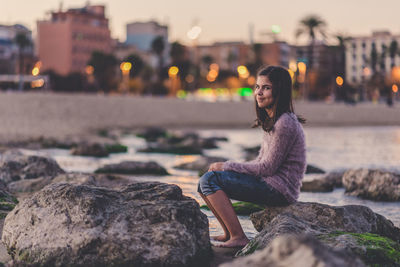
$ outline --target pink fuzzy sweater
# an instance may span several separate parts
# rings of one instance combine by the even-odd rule
[[[242,163],[230,161],[225,162],[223,166],[223,171],[233,171],[252,175],[257,177],[261,177],[265,182],[283,194],[289,203],[294,203],[298,198],[303,177],[306,169],[306,154],[304,133],[301,124],[298,122],[297,117],[294,113],[284,113],[279,118],[275,124],[273,130],[269,133],[264,131],[262,144],[257,158],[253,161]]]

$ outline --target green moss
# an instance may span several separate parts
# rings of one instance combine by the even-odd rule
[[[258,242],[254,239],[250,241],[246,247],[246,250],[242,252],[243,251],[239,251],[237,255],[238,256],[244,256],[252,254],[257,250],[259,246]]]
[[[263,206],[256,204],[248,202],[236,202],[232,204],[235,211],[237,215],[249,215],[252,213],[263,210],[264,208]],[[203,205],[199,208],[201,209],[210,210],[207,205]]]
[[[4,219],[7,215],[7,213],[0,213],[0,219]]]
[[[104,129],[101,129],[97,131],[97,135],[103,137],[107,137],[108,135],[108,130]]]
[[[10,210],[14,209],[14,208],[16,205],[12,203],[6,202],[0,202],[0,210],[6,210],[10,211]]]
[[[389,238],[381,236],[376,234],[366,233],[353,233],[337,231],[324,235],[320,235],[319,237],[322,241],[325,240],[343,235],[349,235],[353,237],[358,245],[366,249],[366,253],[361,253],[357,255],[369,266],[400,266],[400,244],[394,241]]]
[[[124,153],[128,151],[128,150],[127,146],[119,144],[113,144],[111,145],[106,145],[105,147],[108,153]]]

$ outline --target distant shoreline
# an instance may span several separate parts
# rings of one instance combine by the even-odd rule
[[[92,133],[100,129],[124,128],[131,129],[155,126],[177,129],[243,129],[250,128],[255,118],[254,111],[254,105],[253,101],[233,102],[210,102],[190,101],[172,98],[128,96],[116,95],[109,96],[92,94],[41,93],[11,93],[1,92],[0,97],[0,140],[5,141],[41,137],[59,137]],[[389,107],[382,103],[361,103],[354,106],[341,103],[328,104],[320,102],[295,102],[295,112],[307,119],[306,127],[391,126],[400,126],[400,102],[395,102],[394,107]]]

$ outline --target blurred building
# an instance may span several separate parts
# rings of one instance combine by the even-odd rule
[[[13,25],[0,25],[0,74],[4,74],[29,73],[31,70],[34,63],[34,54],[32,38],[32,33],[29,29],[24,26],[19,24]],[[16,38],[20,34],[24,35],[28,44],[19,51],[19,47]],[[22,56],[21,63],[19,61]]]
[[[68,9],[67,11],[57,11],[51,12],[51,19],[37,22],[38,53],[39,57],[42,62],[42,70],[52,70],[62,75],[65,75],[72,72],[84,72],[88,61],[93,51],[101,51],[107,53],[112,53],[112,41],[108,24],[108,20],[105,16],[105,6],[99,5],[88,5],[81,8]]]
[[[208,70],[209,64],[214,63],[218,64],[219,68],[224,70],[228,70],[235,71],[239,65],[245,65],[248,61],[249,47],[250,46],[242,42],[217,42],[211,45],[206,45],[194,46],[190,47],[191,53],[191,60],[198,63],[200,65],[202,70]]]
[[[346,44],[346,62],[347,82],[354,84],[361,84],[377,71],[385,76],[390,75],[392,67],[400,65],[400,58],[398,54],[398,47],[400,44],[400,35],[393,35],[387,31],[375,31],[369,36],[353,37],[351,41]]]
[[[285,42],[275,42],[271,43],[268,43],[262,44],[261,56],[261,60],[264,65],[279,65],[287,68],[289,66],[290,52],[291,47]]]

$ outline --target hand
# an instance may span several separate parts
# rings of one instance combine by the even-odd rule
[[[208,171],[223,171],[223,166],[224,162],[214,162],[216,163],[212,163],[209,168]]]

